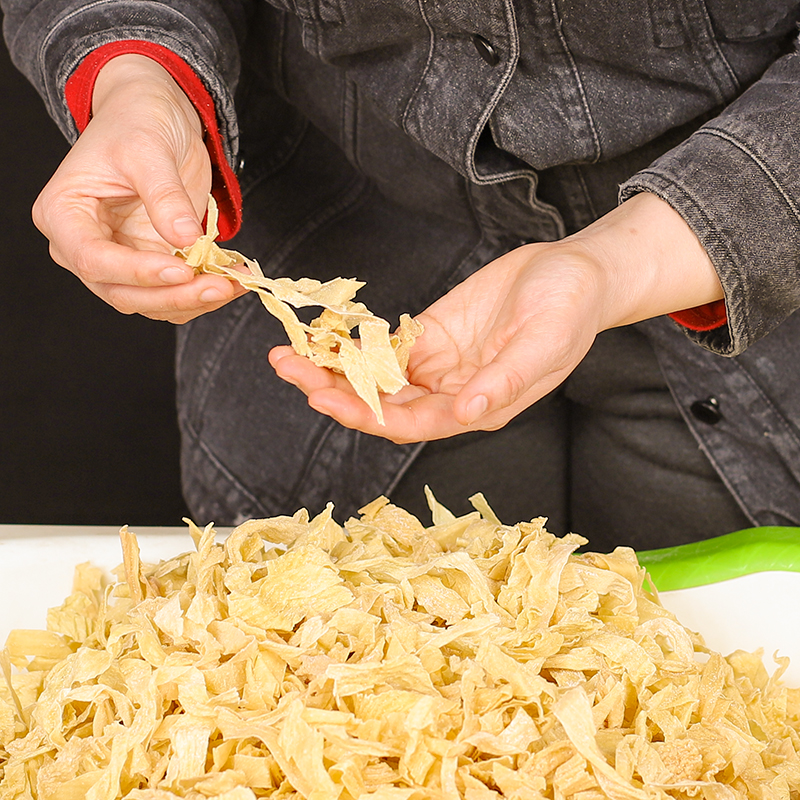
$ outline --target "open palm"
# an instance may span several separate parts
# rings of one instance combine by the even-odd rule
[[[346,379],[293,354],[289,348],[275,348],[270,357],[279,375],[304,390],[312,407],[348,426],[400,442],[432,440],[475,429],[496,430],[563,381],[586,354],[599,328],[598,304],[592,301],[597,288],[591,261],[556,245],[540,244],[518,248],[481,269],[417,317],[426,329],[412,350],[408,368],[409,385],[395,395],[382,397],[385,425],[381,427],[365,403],[359,399]]]

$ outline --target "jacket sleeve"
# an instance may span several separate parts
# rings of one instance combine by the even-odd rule
[[[173,52],[199,77],[214,102],[224,152],[229,162],[234,163],[238,142],[238,134],[233,98],[240,71],[240,47],[245,34],[249,2],[241,0],[102,0],[0,0],[4,16],[4,35],[14,63],[33,84],[44,100],[48,111],[71,143],[76,139],[79,132],[65,98],[66,83],[86,56],[108,44],[125,40],[151,42]]]
[[[738,355],[777,326],[800,307],[800,96],[800,56],[795,51],[777,60],[764,75],[717,116],[621,186],[621,201],[640,191],[650,191],[670,203],[685,219],[707,251],[717,271],[724,289],[727,321],[723,326],[685,331],[695,342],[721,355]]]

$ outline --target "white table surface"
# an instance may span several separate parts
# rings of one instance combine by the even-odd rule
[[[791,666],[783,678],[790,686],[800,685],[800,573],[766,571],[707,586],[661,593],[661,601],[687,627],[701,633],[709,646],[725,655],[736,649],[753,650],[764,648],[764,664],[771,673],[775,667],[771,655],[776,651],[791,658]],[[0,525],[0,646],[13,628],[41,628],[45,626],[47,609],[61,604],[71,590],[74,567],[85,560],[110,571],[122,561],[117,527]],[[143,561],[152,563],[195,549],[186,527],[152,528],[130,526],[138,539]],[[218,538],[222,539],[230,529],[219,529]]]
[[[118,526],[68,526],[0,525],[0,645],[4,643],[10,630],[17,628],[45,628],[47,608],[60,605],[71,592],[75,565],[88,561],[108,571],[120,564],[122,560]],[[138,539],[143,562],[153,563],[195,549],[187,527],[154,528],[130,526]]]

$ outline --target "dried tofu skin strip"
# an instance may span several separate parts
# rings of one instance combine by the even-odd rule
[[[215,241],[218,235],[218,210],[213,197],[209,196],[206,231],[193,245],[174,252],[198,273],[217,274],[236,281],[259,296],[266,309],[282,323],[295,351],[318,365],[345,375],[360,398],[366,402],[380,423],[384,422],[379,393],[394,394],[409,383],[405,377],[410,349],[423,330],[422,324],[403,314],[397,331],[392,334],[386,321],[373,315],[363,304],[354,301],[355,293],[366,284],[355,279],[337,278],[324,283],[313,279],[266,278],[257,262],[237,252],[219,247]],[[324,312],[310,324],[303,323],[291,309],[321,306]],[[356,346],[350,334],[357,328],[361,347]],[[244,265],[249,271],[243,271],[238,265]]]
[[[219,543],[213,527],[188,526],[194,550],[152,566],[141,561],[134,533],[122,529],[123,563],[110,586],[87,564],[77,569],[74,593],[48,616],[48,631],[15,631],[0,659],[0,798],[4,800],[254,800],[258,798],[462,800],[603,800],[797,798],[800,791],[800,693],[780,681],[783,664],[770,677],[758,653],[713,654],[660,605],[632,551],[621,547],[608,555],[575,552],[586,541],[572,534],[559,539],[546,531],[543,519],[503,526],[482,496],[473,497],[474,512],[458,518],[427,493],[434,521],[430,526],[379,497],[341,527],[329,507],[312,519],[308,513],[245,522]]]

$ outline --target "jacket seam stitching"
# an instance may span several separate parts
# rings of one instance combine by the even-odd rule
[[[192,438],[196,443],[198,447],[205,456],[224,478],[253,504],[255,508],[259,508],[261,504],[256,496],[251,493],[222,462],[209,447],[205,441],[198,433],[195,428],[188,420],[184,420],[185,430]]]
[[[699,431],[695,429],[687,413],[681,407],[681,412],[688,427],[695,437],[699,447],[704,453],[722,482],[743,512],[755,526],[759,524],[754,512],[736,484],[731,481],[726,472],[722,461],[716,455],[716,449],[705,440]]]
[[[734,361],[733,364],[743,375],[745,379],[751,387],[758,395],[772,413],[779,427],[783,430],[785,434],[794,444],[796,449],[800,452],[800,438],[797,437],[785,418],[783,414],[752,377],[749,372],[738,363]]]
[[[478,240],[469,251],[454,268],[435,285],[440,288],[436,296],[443,290],[448,292],[453,287],[452,283],[454,276],[461,275],[464,265],[478,253],[482,245],[487,242],[487,237],[482,225],[473,201],[472,195],[467,184],[466,197],[474,221],[480,233]],[[482,268],[483,265],[475,270]]]
[[[519,57],[520,44],[513,4],[506,2],[504,6],[507,27],[511,33],[512,50],[509,56],[509,65],[480,116],[477,124],[466,142],[464,158],[469,173],[469,177],[477,183],[495,183],[495,180],[482,181],[476,171],[474,158],[478,140],[506,89],[510,83],[515,72]],[[513,170],[499,175],[503,178],[513,175]]]
[[[277,160],[270,162],[263,169],[255,170],[250,176],[245,168],[240,178],[241,191],[243,200],[262,183],[284,167],[293,158],[303,141],[309,124],[307,120],[303,120],[299,133],[294,137],[294,141],[286,148]]]
[[[62,17],[45,36],[39,49],[38,60],[39,66],[43,75],[45,71],[45,53],[49,46],[52,40],[57,34],[60,29],[74,19],[99,7],[108,4],[103,0],[95,0],[95,2],[81,8],[72,11]],[[171,9],[176,15],[187,22],[203,39],[210,47],[211,43],[206,35],[185,15],[174,9]],[[129,28],[135,29],[147,26],[133,25]],[[146,0],[141,5],[155,5],[147,0]]]
[[[395,471],[394,476],[385,486],[383,494],[389,497],[394,490],[408,471],[411,466],[417,459],[425,447],[427,446],[428,442],[420,442],[413,445],[407,444],[402,446],[409,448],[409,452]]]
[[[740,491],[737,484],[728,479],[725,465],[726,463],[715,457],[716,447],[706,442],[698,430],[696,436],[701,447],[713,465],[723,482],[747,515],[757,525],[772,524],[763,520],[763,516],[759,515],[759,511],[765,511],[773,514],[777,513],[787,519],[792,519],[793,515],[787,506],[781,505],[780,500],[776,500],[776,504],[766,509],[763,505],[758,510],[754,508],[754,504],[748,500],[750,496]],[[782,414],[744,368],[734,362],[734,366],[744,377],[750,387],[755,390],[759,397],[777,420],[779,425],[796,446],[800,448],[800,442],[786,422]],[[773,448],[780,458],[782,464],[787,466],[787,460],[783,458],[779,449],[772,443]],[[695,430],[688,414],[683,414],[691,430]],[[715,439],[713,432],[708,439]],[[769,431],[764,431],[765,435],[769,435]]]
[[[424,5],[424,0],[417,0],[417,4],[423,21],[429,33],[429,47],[426,62],[419,79],[407,103],[402,115],[402,128],[408,134],[408,117],[428,74],[433,58],[435,47],[435,33],[428,18]]]
[[[342,150],[356,168],[360,170],[358,150],[359,143],[358,139],[359,123],[359,103],[358,88],[355,82],[340,74],[339,78],[343,81],[340,125],[342,133]]]
[[[337,422],[332,419],[328,421],[320,435],[313,450],[309,455],[306,461],[304,468],[293,485],[287,492],[287,506],[292,507],[298,504],[303,487],[307,485],[309,476],[317,469],[317,461],[319,456],[333,432],[338,426]]]
[[[702,0],[697,10],[702,20],[705,37],[705,41],[699,44],[708,46],[708,50],[703,46],[703,58],[715,80],[719,90],[719,99],[723,102],[729,101],[729,96],[726,92],[726,87],[722,85],[714,68],[714,59],[718,60],[732,85],[734,92],[739,90],[740,83],[736,75],[714,34],[714,30],[706,2]]]
[[[696,133],[706,135],[715,136],[735,146],[758,166],[784,200],[796,218],[800,221],[800,209],[786,192],[772,171],[763,159],[745,144],[728,132],[717,128],[710,127],[706,127],[697,131]]]
[[[706,438],[696,425],[697,421],[692,417],[679,392],[670,377],[662,358],[657,358],[658,364],[671,395],[685,423],[717,474],[744,513],[754,525],[759,524],[757,520],[737,485],[730,480],[720,460],[716,455],[716,448],[706,440]]]
[[[591,111],[580,74],[573,56],[569,48],[563,32],[562,26],[555,0],[549,0],[555,23],[555,27],[559,41],[569,62],[571,71],[573,75],[592,136],[595,153],[592,163],[596,163],[601,158],[601,149],[598,132]]]

